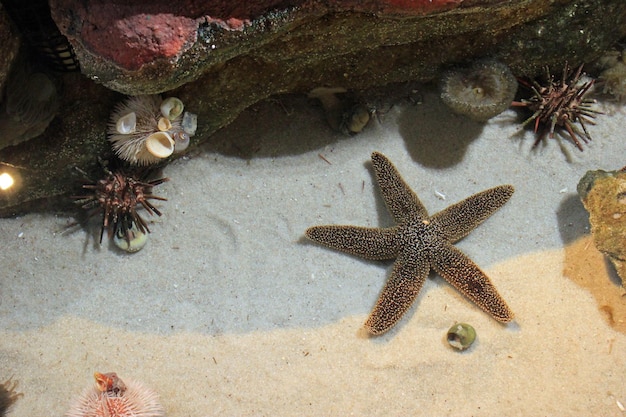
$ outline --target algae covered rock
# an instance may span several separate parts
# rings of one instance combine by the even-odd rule
[[[609,258],[615,267],[623,285],[626,279],[626,170],[610,171],[597,170],[587,172],[579,182],[577,190],[585,208],[589,213],[589,218],[594,241],[596,248]]]

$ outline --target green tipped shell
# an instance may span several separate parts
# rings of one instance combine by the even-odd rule
[[[147,234],[143,232],[133,223],[131,227],[124,231],[122,227],[119,226],[113,238],[115,245],[122,250],[131,253],[137,252],[143,248],[147,242]]]
[[[465,323],[457,323],[450,328],[447,333],[447,339],[449,344],[454,348],[458,350],[464,350],[468,348],[472,345],[476,338],[476,332],[474,328],[470,325]]]
[[[160,108],[161,114],[169,120],[173,120],[179,117],[183,113],[184,107],[183,102],[179,99],[175,97],[169,97],[162,101]]]

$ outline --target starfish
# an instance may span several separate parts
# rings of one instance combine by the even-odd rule
[[[396,226],[385,228],[374,228],[339,225],[315,226],[307,229],[305,233],[308,238],[325,246],[370,260],[395,259],[391,274],[365,324],[366,330],[373,335],[382,334],[394,326],[409,308],[419,293],[431,269],[435,271],[460,292],[498,321],[505,323],[511,321],[514,315],[488,278],[472,260],[452,244],[466,236],[508,201],[514,191],[512,185],[501,185],[473,195],[431,216],[411,189],[404,181],[395,167],[382,153],[374,152],[371,157],[376,179],[387,207],[396,222]]]

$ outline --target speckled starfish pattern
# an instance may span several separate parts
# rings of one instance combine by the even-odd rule
[[[311,227],[305,231],[308,238],[325,246],[367,259],[377,260],[396,259],[389,279],[382,291],[371,314],[365,323],[366,330],[373,335],[382,334],[394,326],[413,303],[432,268],[455,288],[498,321],[506,323],[512,320],[514,315],[488,278],[468,257],[452,244],[466,236],[507,202],[514,192],[512,185],[501,185],[473,195],[432,216],[429,215],[417,196],[404,181],[393,164],[382,153],[374,152],[371,157],[377,181],[387,207],[397,224],[388,228],[372,228],[335,225]]]

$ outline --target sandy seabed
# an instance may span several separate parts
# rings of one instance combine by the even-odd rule
[[[171,181],[154,189],[169,200],[158,204],[165,215],[151,219],[149,244],[139,254],[123,254],[107,243],[99,246],[97,220],[88,229],[69,227],[71,215],[35,214],[0,220],[0,380],[14,377],[22,394],[10,416],[62,416],[73,398],[93,382],[93,371],[112,372],[140,381],[158,392],[169,417],[225,415],[310,416],[330,415],[571,416],[620,416],[626,403],[626,347],[624,297],[617,278],[590,241],[587,215],[576,193],[576,182],[590,169],[618,169],[625,165],[623,130],[625,111],[609,105],[590,132],[595,139],[580,153],[567,139],[549,140],[532,150],[532,132],[518,132],[518,115],[510,110],[482,125],[449,113],[431,89],[424,89],[422,104],[400,103],[372,122],[362,134],[348,139],[330,130],[320,110],[299,97],[282,97],[253,106],[200,149],[164,169]],[[499,184],[513,184],[517,190],[509,203],[457,245],[484,269],[515,313],[515,322],[502,326],[472,304],[433,273],[407,315],[388,334],[370,339],[360,330],[390,272],[391,262],[372,262],[344,255],[307,242],[302,235],[307,227],[321,224],[392,225],[373,178],[369,156],[376,149],[389,157],[432,214],[472,194]],[[457,321],[474,325],[479,340],[462,354],[448,347],[444,334]]]

